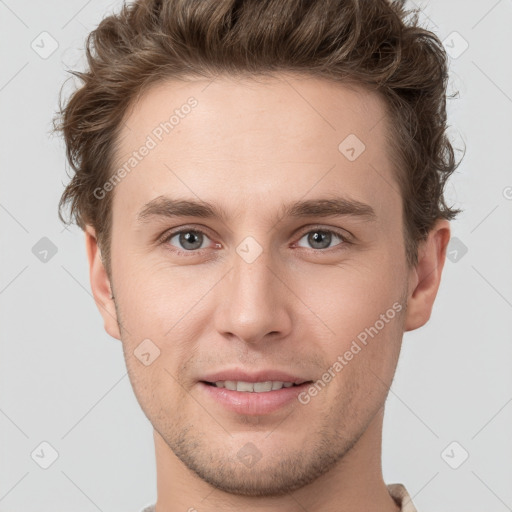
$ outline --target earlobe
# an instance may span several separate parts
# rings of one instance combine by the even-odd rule
[[[107,333],[113,337],[120,340],[121,338],[115,306],[114,300],[112,296],[112,290],[110,280],[104,266],[99,249],[95,232],[93,226],[87,225],[85,229],[86,246],[87,256],[89,264],[89,271],[91,288],[94,299],[104,321],[104,327]]]
[[[444,219],[439,219],[429,233],[427,240],[421,243],[418,249],[418,264],[411,271],[409,280],[410,288],[404,331],[410,331],[422,326],[429,320],[440,283],[442,271],[444,266],[447,246],[450,238],[450,222]]]

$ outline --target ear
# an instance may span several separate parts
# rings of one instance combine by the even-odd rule
[[[111,285],[109,278],[102,261],[100,251],[97,242],[95,231],[92,226],[87,225],[85,229],[86,244],[86,248],[89,265],[90,283],[94,299],[104,321],[104,328],[109,335],[120,340],[121,339],[114,299],[112,298]]]
[[[447,246],[450,238],[450,223],[444,219],[439,219],[429,233],[428,238],[420,243],[418,249],[418,264],[410,271],[409,286],[409,295],[404,330],[408,331],[416,329],[424,325],[430,318],[433,305],[439,287],[445,260]]]

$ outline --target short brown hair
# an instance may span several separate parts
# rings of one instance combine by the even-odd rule
[[[200,77],[213,78],[221,73],[250,75],[295,72],[341,82],[352,82],[375,90],[385,98],[389,116],[387,135],[390,141],[403,203],[404,237],[408,265],[417,265],[417,243],[426,238],[437,218],[452,219],[461,211],[447,207],[443,195],[445,182],[457,166],[453,148],[446,134],[446,92],[448,76],[447,58],[442,44],[432,32],[419,26],[419,11],[404,11],[403,2],[383,0],[312,0],[307,2],[292,0],[138,0],[131,4],[123,4],[119,13],[106,17],[88,37],[86,45],[88,68],[85,72],[71,71],[84,82],[71,96],[56,118],[55,128],[63,133],[67,150],[67,157],[74,173],[60,200],[59,215],[63,222],[62,208],[70,202],[70,217],[83,229],[87,223],[95,228],[104,263],[110,276],[110,253],[112,192],[102,199],[95,198],[94,191],[105,183],[113,173],[114,156],[124,116],[130,105],[150,86],[167,78]]]

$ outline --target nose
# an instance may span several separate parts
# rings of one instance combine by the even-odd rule
[[[282,269],[267,251],[263,251],[254,261],[248,262],[235,251],[232,260],[233,266],[217,288],[218,300],[215,315],[215,326],[218,332],[225,337],[242,340],[247,343],[256,344],[285,337],[290,333],[292,326],[291,303],[291,293],[285,284],[286,280]]]

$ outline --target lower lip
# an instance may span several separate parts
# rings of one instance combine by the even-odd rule
[[[210,385],[203,382],[199,382],[200,387],[212,398],[228,409],[240,414],[251,415],[262,415],[271,413],[288,404],[297,399],[298,395],[309,387],[312,383],[304,383],[300,385],[267,392],[247,392],[235,391]]]

